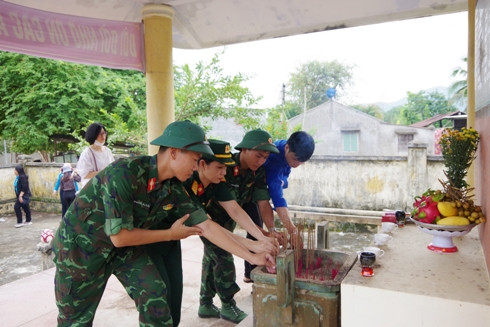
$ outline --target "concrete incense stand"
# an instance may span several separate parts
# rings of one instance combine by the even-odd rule
[[[340,284],[356,261],[358,255],[335,251],[323,250],[302,250],[301,257],[295,260],[293,250],[286,250],[279,254],[276,259],[277,274],[271,274],[263,267],[257,267],[252,272],[252,279],[254,280],[253,291],[254,326],[258,327],[283,326],[306,326],[333,327],[340,326]],[[300,271],[296,272],[297,267],[305,267]],[[312,251],[308,255],[306,251]]]

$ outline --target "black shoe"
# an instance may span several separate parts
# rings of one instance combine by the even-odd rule
[[[254,281],[248,277],[244,277],[243,280],[245,283],[253,283]]]

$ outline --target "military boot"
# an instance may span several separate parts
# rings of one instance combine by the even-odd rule
[[[208,303],[206,304],[201,304],[199,307],[198,312],[198,316],[201,318],[220,318],[220,310],[212,303]]]
[[[221,318],[223,319],[234,323],[237,324],[247,317],[248,315],[241,310],[236,306],[236,302],[233,300],[229,301],[231,302],[222,303],[222,307],[220,311]]]

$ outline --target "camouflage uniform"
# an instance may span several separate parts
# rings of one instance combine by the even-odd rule
[[[223,302],[229,302],[240,289],[238,285],[235,283],[236,275],[233,257],[230,253],[215,245],[202,236],[201,239],[204,244],[204,251],[202,265],[202,274],[200,298],[201,304],[211,304],[214,297],[217,292]],[[206,211],[214,198],[217,201],[226,201],[235,200],[224,182],[217,184],[209,184],[205,190],[199,178],[199,172],[194,172],[193,176],[185,182],[186,189],[194,196],[194,201],[199,202]],[[232,232],[235,226],[234,221],[228,217],[228,219],[212,219],[219,224]]]
[[[180,182],[175,179],[166,180],[162,183],[157,182],[156,156],[143,156],[119,160],[111,164],[96,176],[84,187],[68,210],[57,231],[54,244],[56,270],[55,281],[56,303],[59,309],[58,326],[91,326],[95,312],[101,298],[108,279],[112,273],[120,280],[135,303],[140,315],[140,326],[174,326],[171,306],[176,306],[169,299],[173,292],[182,294],[182,270],[180,256],[180,245],[179,241],[163,242],[165,250],[159,257],[160,261],[156,266],[148,254],[145,246],[114,247],[109,236],[119,233],[121,229],[143,228],[142,229],[170,228],[173,223],[185,214],[190,213],[190,218],[184,223],[189,226],[200,223],[208,219],[205,211],[192,201]],[[180,273],[180,283],[174,280]],[[171,286],[178,289],[172,291]]]
[[[236,223],[218,202],[225,201],[236,200],[239,205],[252,201],[265,200],[269,200],[269,194],[267,188],[265,177],[265,170],[261,167],[255,172],[250,170],[246,171],[244,175],[240,175],[239,162],[240,153],[235,153],[233,158],[237,165],[227,167],[226,181],[218,184],[211,184],[203,191],[198,174],[194,173],[193,177],[185,182],[186,187],[189,192],[198,198],[198,200],[205,208],[211,219],[233,233]],[[202,267],[202,275],[200,295],[200,305],[212,303],[213,298],[217,293],[223,303],[229,302],[240,289],[236,281],[236,271],[233,260],[233,256],[228,252],[216,246],[204,238],[202,238],[204,245],[204,253]]]

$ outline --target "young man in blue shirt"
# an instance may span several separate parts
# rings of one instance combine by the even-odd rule
[[[300,131],[292,133],[287,140],[278,140],[274,142],[280,153],[271,152],[264,165],[266,176],[266,181],[271,199],[275,210],[283,225],[287,230],[289,235],[293,235],[297,230],[289,216],[286,198],[285,200],[282,190],[288,187],[288,178],[291,172],[291,168],[295,168],[299,166],[310,159],[314,151],[315,145],[313,137],[304,131]],[[254,266],[245,261],[245,271],[244,282],[253,282],[250,278],[250,273]],[[270,226],[266,226],[269,232],[275,232],[275,225]],[[272,211],[272,206],[269,210]]]

